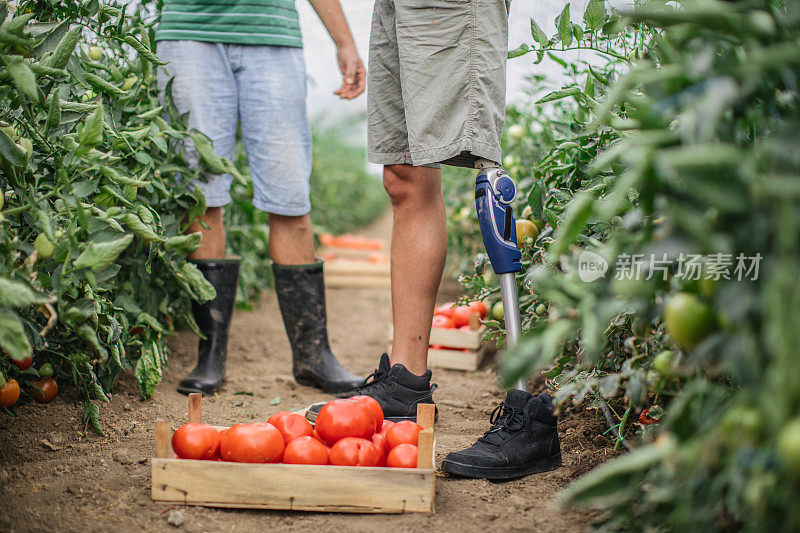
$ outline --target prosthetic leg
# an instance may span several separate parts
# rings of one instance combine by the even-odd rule
[[[507,393],[505,400],[491,413],[489,430],[469,448],[449,453],[442,461],[442,470],[456,476],[497,480],[512,479],[557,468],[561,463],[561,453],[552,399],[547,393],[535,397],[529,393],[527,379],[522,377]],[[478,217],[485,247],[493,268],[500,279],[507,334],[507,347],[515,347],[518,343],[521,329],[519,304],[515,274],[521,270],[521,254],[516,245],[516,226],[510,205],[516,194],[516,187],[506,172],[490,161],[480,160],[474,165],[480,169],[475,184],[475,195]]]
[[[490,161],[481,158],[475,165],[480,170],[475,182],[475,198],[478,217],[484,244],[492,267],[500,280],[507,335],[507,347],[512,348],[518,344],[521,328],[519,303],[515,273],[521,271],[521,255],[516,243],[516,225],[510,205],[516,197],[516,186],[507,173]],[[527,379],[521,377],[515,385],[516,389],[527,391]]]

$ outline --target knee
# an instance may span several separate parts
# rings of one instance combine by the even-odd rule
[[[312,226],[309,214],[298,216],[288,216],[284,215],[270,214],[269,223],[272,231],[276,228],[293,232],[304,233],[312,231]]]
[[[393,165],[384,167],[383,184],[393,206],[403,205],[429,199],[432,195],[439,194],[440,180],[433,170],[425,167],[413,167],[409,165]]]

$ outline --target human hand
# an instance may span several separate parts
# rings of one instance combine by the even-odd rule
[[[366,71],[354,44],[350,44],[343,46],[337,48],[337,59],[343,78],[342,86],[333,93],[344,99],[353,99],[360,95],[364,90],[366,82]]]

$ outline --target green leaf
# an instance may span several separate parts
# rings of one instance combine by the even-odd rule
[[[509,51],[506,58],[510,59],[522,56],[527,54],[531,50],[527,44],[524,43],[517,48]]]
[[[59,88],[57,88],[53,91],[52,91],[49,97],[48,113],[45,125],[45,135],[46,135],[59,126],[61,119],[61,113],[59,93]]]
[[[99,436],[104,436],[102,428],[99,421],[99,406],[93,403],[88,402],[84,410],[83,417],[84,423],[89,424],[95,431]]]
[[[587,28],[592,31],[596,31],[603,27],[606,19],[606,15],[605,0],[589,0],[589,1],[584,12],[583,18]]]
[[[9,310],[4,310],[0,309],[0,348],[14,360],[25,360],[32,356],[32,348],[23,327],[17,314]]]
[[[146,46],[134,37],[131,35],[127,35],[124,40],[129,45],[137,51],[141,57],[150,62],[159,65],[164,65],[168,63],[161,60]]]
[[[78,133],[78,142],[83,147],[92,147],[102,142],[103,136],[103,115],[104,115],[102,103],[98,102],[94,112],[89,115],[81,126]]]
[[[51,56],[47,62],[47,66],[58,69],[63,69],[67,64],[72,55],[83,27],[77,26],[67,32],[61,40],[52,56]]]
[[[216,292],[213,286],[206,279],[194,263],[185,262],[177,273],[177,278],[179,282],[195,300],[202,303],[216,298]]]
[[[594,199],[588,194],[584,192],[580,192],[573,197],[565,209],[564,220],[558,227],[555,234],[555,243],[550,253],[556,258],[560,257],[568,248],[572,244],[576,241],[578,235],[585,225],[593,211],[594,205]]]
[[[21,56],[13,55],[2,55],[0,57],[5,65],[11,77],[13,83],[19,91],[26,95],[32,102],[41,103],[41,93],[37,86],[35,76],[32,70],[25,59]]]
[[[135,367],[134,374],[138,382],[140,394],[144,400],[151,397],[156,387],[161,380],[163,374],[158,349],[155,342],[150,342],[142,346],[140,357]]]
[[[20,308],[35,305],[40,305],[54,302],[55,298],[48,297],[35,292],[26,284],[21,282],[0,277],[0,307],[11,308]]]
[[[160,236],[155,233],[151,227],[143,222],[140,217],[132,213],[127,213],[119,218],[119,220],[126,224],[135,235],[147,242],[151,242],[163,240]]]
[[[75,268],[89,268],[94,272],[99,272],[114,262],[117,258],[128,246],[134,238],[133,234],[128,234],[120,238],[113,240],[100,243],[94,242],[90,242],[79,256],[74,263]]]
[[[549,40],[546,34],[536,22],[532,17],[530,20],[530,26],[532,38],[537,42],[543,47],[549,42]]]
[[[570,18],[570,5],[568,2],[564,7],[560,15],[555,19],[558,35],[564,47],[570,46],[573,40],[572,25]]]
[[[174,236],[166,240],[164,244],[165,248],[169,250],[174,250],[182,254],[190,254],[199,248],[202,235],[199,231],[191,234]]]
[[[194,143],[196,149],[199,154],[201,159],[205,164],[209,171],[215,174],[221,174],[226,172],[226,169],[220,157],[215,154],[213,148],[211,140],[204,134],[196,130],[192,130],[190,135]]]
[[[581,92],[580,88],[574,87],[573,88],[557,90],[550,93],[546,95],[537,101],[536,104],[539,104],[553,101],[561,99],[566,97],[579,95]]]
[[[106,92],[117,95],[123,95],[127,93],[125,90],[92,73],[87,72],[84,75],[87,82],[99,91]]]

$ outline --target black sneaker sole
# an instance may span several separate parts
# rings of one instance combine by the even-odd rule
[[[463,477],[479,479],[496,480],[508,480],[553,470],[561,466],[562,462],[560,454],[552,456],[519,466],[503,467],[478,467],[445,458],[442,462],[442,470],[450,474]]]

